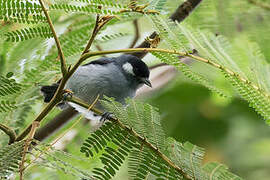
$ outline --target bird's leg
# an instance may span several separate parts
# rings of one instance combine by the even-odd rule
[[[112,113],[108,112],[105,112],[101,115],[100,122],[102,122],[102,125],[105,121],[106,120],[112,118]]]
[[[64,91],[63,96],[63,101],[67,101],[67,100],[72,98],[73,94],[74,93],[70,90],[66,89],[64,90],[62,91]]]

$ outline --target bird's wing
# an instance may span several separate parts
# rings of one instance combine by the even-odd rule
[[[93,64],[103,65],[108,64],[113,62],[113,58],[104,58],[106,57],[95,60],[83,65],[84,66],[90,65]]]

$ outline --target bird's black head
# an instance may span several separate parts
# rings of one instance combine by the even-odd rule
[[[135,56],[131,55],[123,55],[119,57],[121,57],[122,65],[123,70],[128,74],[135,77],[139,82],[139,83],[143,83],[151,87],[151,82],[150,84],[149,78],[150,72],[147,65],[140,59]]]

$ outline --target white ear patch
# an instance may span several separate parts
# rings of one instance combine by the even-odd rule
[[[133,68],[131,64],[127,62],[128,63],[126,63],[122,66],[125,71],[126,72],[130,74],[135,75],[133,71]]]

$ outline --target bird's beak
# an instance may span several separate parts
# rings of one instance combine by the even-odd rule
[[[148,86],[151,87],[152,87],[152,85],[149,79],[147,78],[142,78],[143,83]]]

